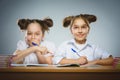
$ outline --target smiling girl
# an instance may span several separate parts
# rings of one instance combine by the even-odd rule
[[[90,29],[90,28],[89,24],[96,21],[96,16],[94,15],[85,14],[81,14],[81,15],[72,16],[66,17],[63,21],[63,25],[64,27],[68,27],[70,24],[70,30],[73,36],[73,39],[65,42],[59,46],[59,47],[53,59],[53,63],[56,64],[74,64],[72,63],[79,64],[85,64],[89,63],[90,64],[94,64],[107,65],[112,64],[113,60],[112,55],[109,54],[109,53],[94,45],[89,44],[87,40],[87,37],[89,33]]]

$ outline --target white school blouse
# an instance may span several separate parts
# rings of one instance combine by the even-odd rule
[[[53,64],[58,64],[63,58],[70,59],[77,59],[81,56],[86,56],[88,61],[94,61],[92,60],[102,59],[106,58],[110,56],[110,54],[104,50],[103,50],[98,47],[94,45],[91,45],[86,42],[86,43],[82,45],[76,44],[75,40],[73,39],[68,41],[67,41],[60,45],[56,51],[56,52],[52,60],[53,60]]]
[[[31,53],[23,59],[23,64],[38,64],[39,63],[37,57],[35,53]],[[47,41],[45,41],[45,40],[41,42],[41,46],[43,46],[47,48],[51,53],[44,55],[45,56],[49,56],[54,55],[55,51],[55,47],[54,43]],[[27,43],[24,41],[20,40],[19,42],[18,40],[17,46],[17,50],[24,50],[28,48],[29,47]],[[15,56],[15,53],[14,54]],[[51,54],[52,53],[54,54]]]

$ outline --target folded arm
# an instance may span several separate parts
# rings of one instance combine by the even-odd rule
[[[80,58],[76,59],[68,59],[64,58],[58,63],[61,64],[86,64],[87,62],[87,61],[86,57],[82,56]]]
[[[92,64],[105,65],[112,65],[113,62],[113,58],[111,54],[108,58],[98,60],[90,61],[89,60],[88,64]]]

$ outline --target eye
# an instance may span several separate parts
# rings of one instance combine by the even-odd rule
[[[74,25],[73,28],[74,29],[78,29],[78,26]]]
[[[36,33],[36,35],[40,35],[40,33]]]
[[[31,35],[33,33],[27,33],[27,35]]]
[[[87,28],[88,26],[87,25],[83,25],[82,28]]]
[[[82,26],[82,28],[86,28],[86,26]]]

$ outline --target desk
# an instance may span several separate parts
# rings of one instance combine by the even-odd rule
[[[69,80],[67,79],[74,80],[92,80],[90,79],[96,80],[94,79],[98,80],[98,79],[102,80],[106,79],[106,80],[110,79],[108,80],[116,80],[120,79],[120,69],[115,69],[111,66],[97,66],[93,67],[95,66],[90,67],[92,66],[84,67],[58,67],[50,65],[51,66],[45,67],[14,67],[4,68],[0,68],[0,80],[48,80],[46,79],[53,80],[59,79],[62,80],[66,80],[64,79]]]

